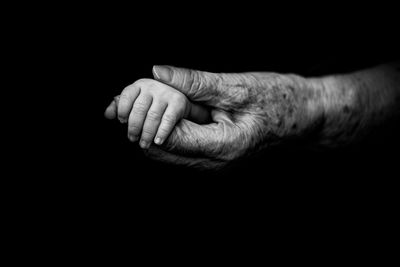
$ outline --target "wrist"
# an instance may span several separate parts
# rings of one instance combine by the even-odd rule
[[[317,78],[311,78],[310,80],[313,85],[315,93],[315,103],[317,114],[315,115],[319,121],[316,134],[318,138],[314,143],[318,145],[329,146],[334,146],[348,142],[351,138],[351,134],[345,135],[346,129],[350,127],[355,135],[358,128],[361,111],[359,110],[357,96],[357,84],[358,80],[352,75],[333,75]]]
[[[292,85],[295,89],[295,96],[297,107],[296,118],[293,123],[298,127],[291,126],[292,130],[292,135],[298,136],[306,139],[308,144],[309,142],[319,144],[326,134],[327,129],[329,130],[335,123],[338,114],[345,112],[349,113],[349,110],[354,109],[354,98],[355,91],[351,79],[345,79],[341,76],[313,77],[307,78],[296,75],[289,75],[292,81]],[[313,137],[313,141],[308,139]]]
[[[316,130],[320,130],[320,126],[324,119],[326,107],[325,99],[326,99],[325,95],[327,90],[326,85],[323,78],[306,78],[301,76],[295,75],[290,75],[292,79],[294,88],[296,88],[295,93],[295,97],[297,106],[297,110],[296,123],[299,126],[295,134],[302,136],[306,136],[311,133],[315,133]]]
[[[325,115],[333,114],[342,112],[342,111],[346,112],[351,109],[353,109],[354,104],[356,95],[356,85],[354,80],[351,76],[345,75],[337,75],[335,76],[330,76],[319,78],[321,84],[322,84],[320,97],[319,101],[321,105]]]

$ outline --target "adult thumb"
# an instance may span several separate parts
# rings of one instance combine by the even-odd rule
[[[194,101],[198,101],[205,102],[209,104],[214,101],[216,96],[218,96],[219,84],[221,78],[220,74],[174,67],[172,66],[164,66],[157,65],[153,67],[153,75],[155,79],[166,84],[171,86],[178,90],[187,96],[190,100]]]

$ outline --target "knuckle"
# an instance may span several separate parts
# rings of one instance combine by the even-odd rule
[[[153,121],[159,121],[161,118],[161,114],[157,112],[153,111],[148,111],[146,119]]]
[[[119,102],[126,101],[130,100],[129,99],[129,96],[127,92],[125,91],[123,92],[122,92],[118,99]]]
[[[158,129],[158,131],[157,135],[158,135],[165,138],[166,137],[169,135],[173,128],[171,124],[164,124],[163,126]]]
[[[134,105],[133,109],[132,107],[132,111],[134,114],[141,115],[145,115],[147,112],[147,105],[144,103],[140,102],[136,102]]]
[[[137,90],[138,90],[138,85],[137,87],[136,83],[132,83],[134,84],[131,84],[125,87],[122,92],[121,95],[123,94],[127,96],[129,96],[129,93],[133,92]]]
[[[189,91],[191,95],[196,95],[196,92],[198,92],[198,89],[202,87],[204,85],[202,84],[203,78],[202,80],[198,71],[196,71],[190,70],[189,74],[189,78],[188,80],[189,84],[188,85]]]
[[[153,135],[154,133],[154,132],[151,128],[147,127],[143,127],[142,132],[142,134],[147,135]]]
[[[182,101],[184,98],[183,94],[179,92],[176,91],[172,91],[174,92],[170,92],[172,93],[171,96],[170,96],[173,101]]]
[[[169,125],[174,125],[176,121],[176,116],[170,114],[166,114],[163,116],[163,120],[166,125],[171,126]]]
[[[149,82],[150,80],[151,82],[151,79],[143,78],[136,80],[132,85],[140,86],[145,84]]]
[[[135,87],[140,88],[142,94],[143,93],[150,92],[156,87],[155,85],[155,81],[149,79],[144,78],[142,79],[137,80],[134,84]]]
[[[153,136],[154,136],[155,133],[151,130],[147,129],[143,128],[145,129],[142,129],[142,134],[141,138],[146,141],[151,141]]]

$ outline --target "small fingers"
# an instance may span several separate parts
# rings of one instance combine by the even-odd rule
[[[135,83],[124,89],[119,97],[118,110],[118,119],[119,119],[121,123],[126,123],[127,121],[133,105],[137,97],[139,96],[140,92],[140,87]]]
[[[165,110],[167,106],[167,103],[161,102],[155,102],[153,99],[153,102],[150,108],[147,113],[145,123],[144,121],[140,143],[141,148],[145,149],[149,148],[150,144],[152,143],[154,138],[156,134]]]
[[[146,95],[142,94],[143,95],[139,95],[134,103],[131,111],[129,116],[128,137],[132,142],[137,141],[140,134],[142,130],[143,124],[145,120],[148,111],[152,103],[152,98],[150,95]]]
[[[106,109],[104,114],[107,119],[115,119],[117,115],[117,104],[115,100],[114,99]]]
[[[164,142],[168,137],[179,119],[179,115],[174,108],[170,104],[166,109],[165,113],[164,113],[159,127],[157,132],[156,137],[154,142],[158,145],[160,145],[164,143]]]

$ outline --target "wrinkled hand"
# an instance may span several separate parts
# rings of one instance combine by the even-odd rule
[[[286,75],[271,73],[218,74],[165,66],[155,66],[153,70],[154,78],[177,89],[187,96],[191,101],[211,107],[213,123],[205,125],[200,125],[184,119],[177,124],[170,136],[162,146],[152,146],[144,152],[151,158],[162,161],[205,169],[218,169],[237,159],[254,153],[268,146],[280,143],[289,139],[302,137],[309,133],[322,115],[323,109],[320,104],[321,86],[316,80],[306,79],[296,75]]]

